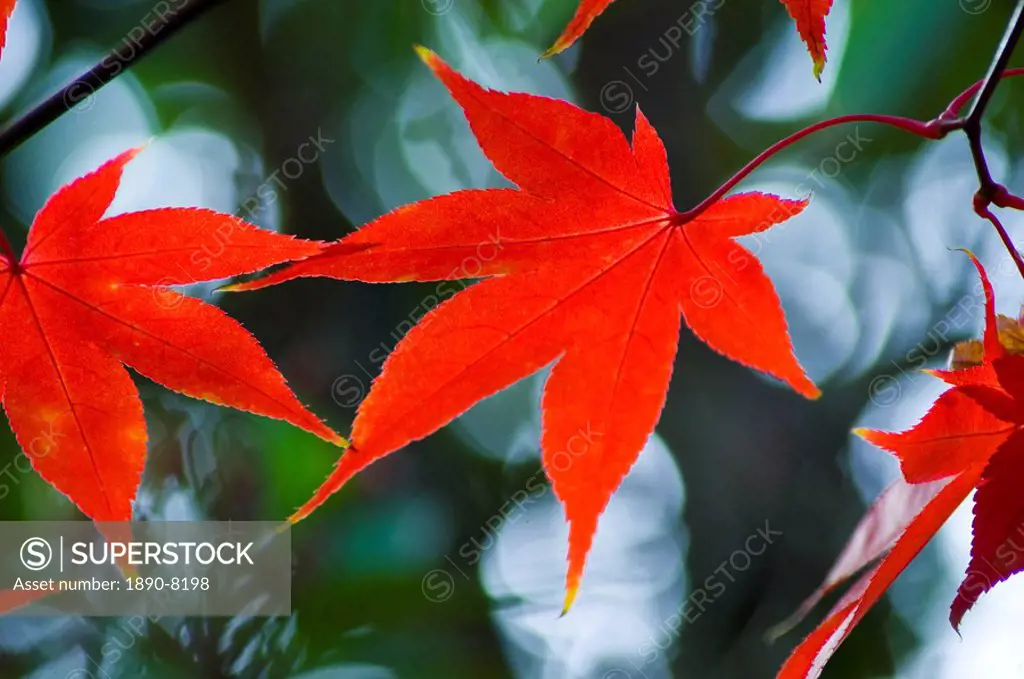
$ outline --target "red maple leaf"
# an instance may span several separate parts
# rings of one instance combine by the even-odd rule
[[[950,622],[957,630],[964,614],[982,594],[1024,567],[1024,507],[1018,484],[1024,469],[1024,435],[1019,427],[1024,423],[1024,355],[1008,352],[1001,342],[991,286],[980,263],[970,255],[980,274],[986,297],[986,323],[982,364],[956,370],[931,372],[953,386],[941,395],[918,424],[902,434],[858,429],[857,434],[897,456],[905,481],[898,482],[872,507],[823,586],[798,610],[797,619],[810,610],[822,595],[884,554],[880,562],[862,576],[811,635],[797,647],[778,675],[779,679],[815,678],[838,646],[975,487],[972,552],[970,564],[951,606]]]
[[[796,23],[798,31],[814,61],[814,76],[820,80],[820,75],[824,68],[826,59],[825,20],[830,11],[833,0],[780,0]],[[576,12],[554,44],[544,53],[543,57],[549,57],[566,49],[579,39],[597,17],[611,4],[614,0],[581,0]],[[680,21],[687,21],[684,30],[693,31],[714,12],[715,8],[709,8],[706,3],[697,3],[691,6],[690,14],[681,17]],[[697,12],[695,7],[700,7],[703,11]]]
[[[801,211],[807,203],[755,192],[726,197],[692,219],[673,208],[666,151],[655,131],[638,109],[632,146],[611,120],[561,101],[525,94],[490,91],[464,78],[427,50],[420,54],[463,109],[480,146],[496,168],[520,189],[466,190],[401,207],[355,232],[315,257],[236,289],[253,289],[306,275],[373,282],[486,278],[433,309],[395,348],[356,415],[352,446],[314,497],[291,518],[294,522],[309,514],[356,472],[377,459],[439,429],[484,398],[554,363],[543,397],[542,461],[570,523],[567,607],[576,592],[599,516],[642,449],[663,408],[677,346],[681,313],[695,334],[723,355],[779,378],[810,399],[820,394],[795,359],[779,299],[755,256],[732,239],[763,231]]]
[[[0,57],[2,57],[2,51],[5,46],[7,29],[9,20],[14,10],[16,0],[0,0]]]
[[[301,405],[257,342],[243,327],[216,308],[165,287],[228,277],[318,253],[323,245],[261,230],[229,215],[206,210],[174,208],[129,213],[103,219],[119,185],[124,166],[138,151],[122,154],[55,193],[36,216],[20,262],[8,251],[0,259],[0,375],[3,381],[3,405],[21,447],[41,476],[76,503],[85,514],[96,521],[128,521],[144,465],[147,436],[139,394],[122,363],[168,388],[196,398],[287,421],[335,443],[344,441]]]

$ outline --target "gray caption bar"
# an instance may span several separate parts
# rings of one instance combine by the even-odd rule
[[[0,522],[0,615],[57,616],[72,614],[89,616],[162,615],[207,616],[282,616],[291,614],[292,539],[288,525],[275,522],[153,522],[95,523],[80,522]]]

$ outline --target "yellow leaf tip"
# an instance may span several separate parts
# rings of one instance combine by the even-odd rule
[[[815,59],[814,64],[813,72],[814,76],[819,83],[822,83],[821,77],[826,64],[826,60],[823,56],[822,58]]]
[[[564,617],[569,611],[575,602],[580,585],[576,584],[567,587],[563,607],[559,617]]]
[[[218,293],[223,292],[247,292],[260,289],[267,286],[264,283],[265,278],[229,284],[215,289],[214,292]]]
[[[561,52],[565,48],[558,43],[556,43],[542,53],[538,59],[538,62],[548,59],[552,57]]]
[[[818,400],[822,395],[821,389],[805,375],[804,375],[803,379],[796,383],[791,383],[792,388],[798,393],[809,400]]]
[[[570,38],[563,32],[549,48],[542,53],[538,59],[538,62],[548,59],[562,52],[575,42],[575,38]]]
[[[414,44],[413,47],[418,57],[429,67],[434,68],[434,64],[439,61],[439,57],[431,49],[419,44]]]
[[[150,136],[150,137],[124,152],[125,164],[133,160],[140,154],[147,149],[157,140],[157,136]]]

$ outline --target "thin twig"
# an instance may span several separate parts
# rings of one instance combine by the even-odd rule
[[[677,223],[685,223],[699,216],[766,161],[785,148],[812,134],[835,126],[861,122],[882,124],[908,132],[924,139],[937,140],[956,130],[964,130],[967,117],[959,117],[959,113],[969,100],[985,87],[989,80],[979,80],[955,97],[944,111],[937,117],[927,122],[896,116],[869,114],[847,115],[825,120],[803,129],[775,143],[754,158],[711,194],[694,207],[677,213],[672,219]],[[1024,76],[1024,68],[1006,69],[996,81],[1005,78]],[[997,191],[994,195],[1013,197],[1005,192],[1001,194]],[[981,150],[979,134],[977,150]],[[982,152],[980,161],[984,162],[984,156]]]
[[[947,119],[951,120],[956,119],[960,116],[960,112],[963,108],[982,88],[988,81],[984,79],[978,81],[958,95],[950,104],[940,117],[942,119]],[[1024,68],[1015,68],[1007,69],[1000,74],[1000,79],[1024,75]],[[957,124],[962,127],[965,121],[961,118]]]
[[[1017,250],[1001,222],[991,211],[988,206],[982,205],[976,202],[975,209],[978,215],[992,223],[1017,267],[1023,279],[1024,277],[1024,259]]]
[[[698,217],[761,165],[782,150],[810,135],[828,128],[853,123],[877,123],[897,128],[925,139],[933,140],[942,138],[946,133],[943,121],[923,122],[903,117],[872,114],[854,114],[828,119],[802,129],[773,144],[755,157],[711,194],[691,209],[676,214],[672,220],[677,223],[686,223]]]
[[[41,103],[0,130],[0,157],[5,155],[71,109],[80,102],[92,96],[105,85],[201,15],[225,0],[190,0],[181,7],[165,14],[148,14],[141,19],[138,25],[143,34],[135,38],[134,31],[127,36],[131,41],[111,50],[96,65]]]
[[[1024,0],[1019,0],[983,82],[967,115],[956,120],[953,124],[963,130],[968,140],[980,187],[974,197],[974,212],[990,222],[995,228],[1006,249],[1024,279],[1024,260],[1000,221],[989,208],[994,205],[1019,209],[1024,203],[1019,197],[1015,196],[993,178],[984,152],[983,141],[982,118],[1002,78],[1006,73],[1006,67],[1024,31]],[[953,103],[962,105],[963,101],[959,97]]]

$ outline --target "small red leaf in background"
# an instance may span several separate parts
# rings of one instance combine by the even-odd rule
[[[479,401],[553,363],[543,394],[542,461],[570,524],[566,607],[575,596],[600,515],[652,432],[665,402],[678,341],[680,313],[696,336],[727,357],[780,379],[808,398],[820,395],[795,359],[779,299],[755,256],[732,239],[765,230],[802,211],[807,203],[760,193],[733,194],[687,222],[673,207],[666,151],[654,129],[638,109],[632,147],[612,121],[564,102],[531,95],[487,90],[463,77],[426,49],[420,54],[463,109],[487,158],[520,189],[467,190],[405,206],[370,223],[317,256],[235,289],[253,289],[307,275],[370,282],[486,278],[432,309],[397,345],[356,415],[352,446],[314,497],[291,518],[294,522],[308,515],[355,473],[377,459],[439,429]]]
[[[825,66],[827,57],[826,30],[826,18],[830,12],[833,0],[780,0],[796,23],[797,29],[809,52],[814,62],[814,74],[819,80]]]
[[[885,489],[865,513],[821,586],[806,599],[789,619],[771,629],[767,635],[770,642],[785,634],[802,621],[825,596],[886,553],[913,520],[947,483],[945,481],[917,484],[909,484],[902,480],[898,480]],[[845,601],[835,610],[846,608]]]
[[[796,23],[796,27],[814,62],[814,76],[819,79],[826,62],[826,18],[830,12],[833,0],[780,0]],[[597,17],[611,4],[614,0],[581,0],[576,12],[556,41],[542,56],[546,58],[563,51],[579,39]],[[691,31],[700,26],[709,14],[709,9],[705,8],[703,14],[692,10],[699,5],[694,3],[689,11],[691,22],[686,30]]]
[[[6,36],[9,20],[15,8],[16,0],[0,0],[0,58],[2,58],[2,53],[6,43]]]
[[[207,210],[174,208],[131,213],[103,219],[119,185],[124,166],[138,153],[133,149],[56,192],[36,216],[20,263],[6,256],[0,259],[0,375],[3,379],[3,405],[21,447],[41,476],[71,499],[86,515],[97,521],[128,521],[144,465],[147,437],[141,401],[123,363],[166,387],[196,398],[287,421],[334,443],[343,440],[301,405],[257,342],[245,329],[214,306],[181,295],[164,286],[224,278],[319,253],[321,245],[258,229],[232,216]]]
[[[581,0],[574,16],[553,45],[543,54],[544,59],[562,51],[573,44],[589,27],[592,23],[614,0]]]
[[[946,521],[972,490],[980,478],[983,464],[979,464],[950,479],[939,482],[941,486],[936,494],[910,522],[878,565],[866,572],[851,588],[823,621],[792,653],[778,674],[776,679],[815,679],[819,677],[826,663],[841,643]]]
[[[891,486],[869,511],[826,580],[784,626],[794,625],[832,588],[881,556],[879,564],[865,573],[822,622],[795,650],[777,676],[781,679],[816,678],[837,647],[975,487],[972,559],[951,607],[950,621],[955,629],[979,596],[1024,567],[1024,498],[1019,491],[1024,472],[1024,354],[1014,325],[996,319],[993,290],[980,263],[970,255],[979,273],[986,296],[984,341],[963,344],[954,351],[950,361],[958,367],[950,371],[932,371],[953,386],[941,395],[918,424],[902,434],[858,429],[860,436],[897,456],[904,479]]]

